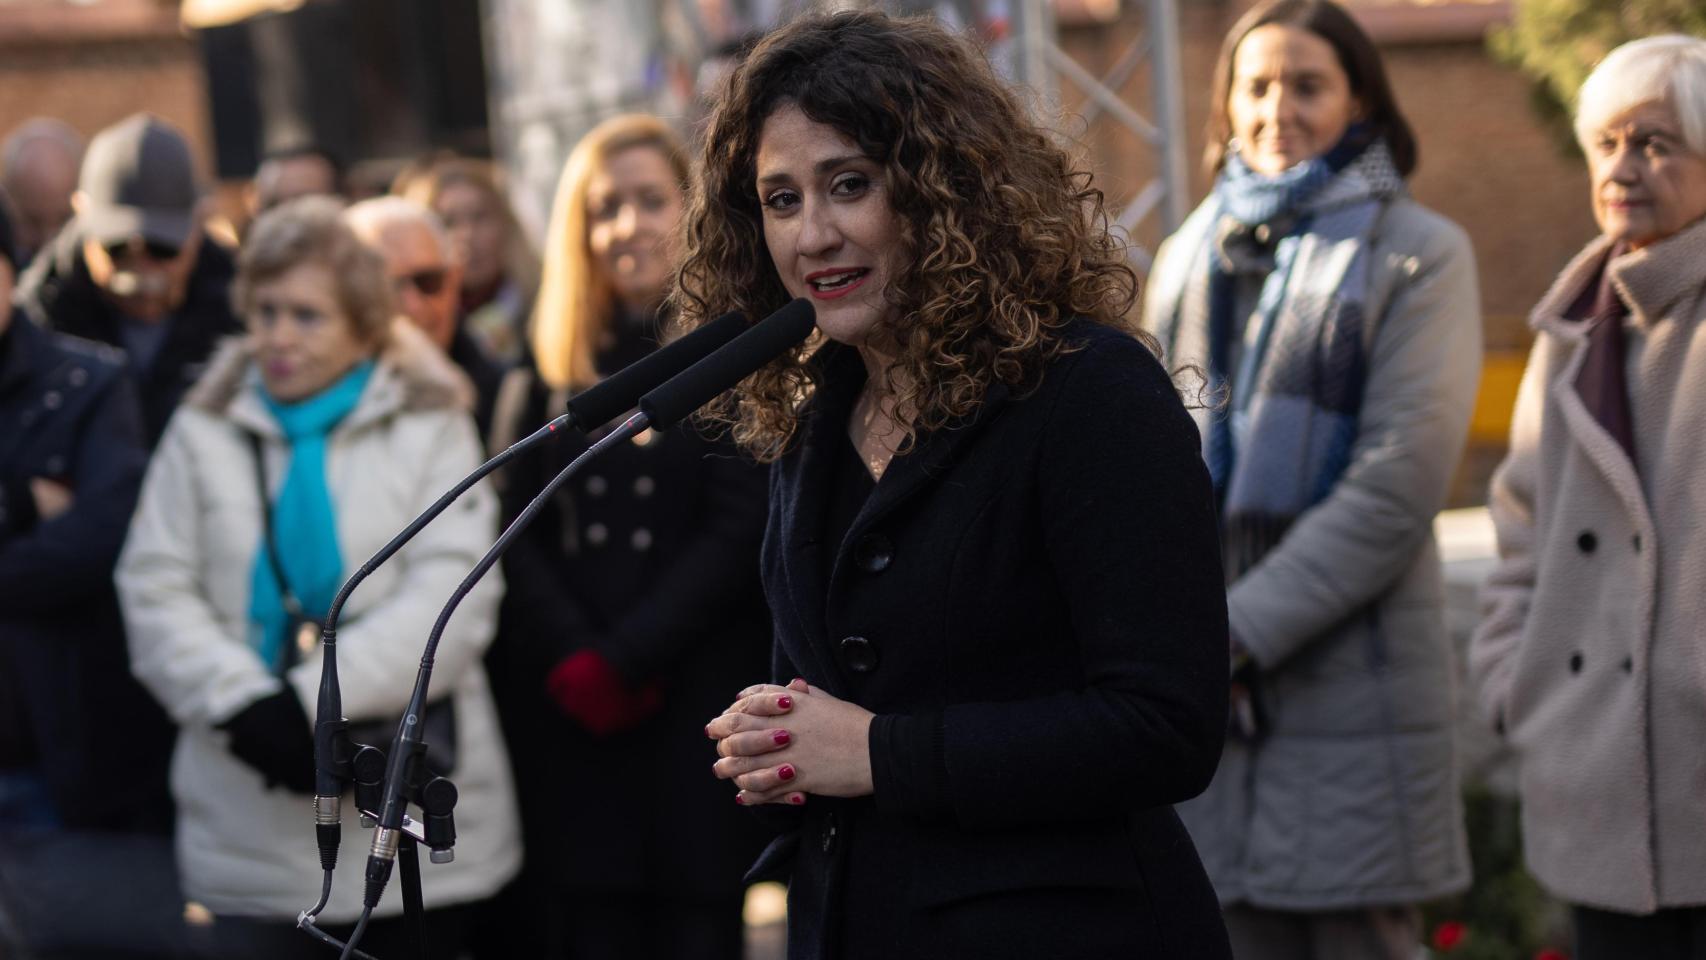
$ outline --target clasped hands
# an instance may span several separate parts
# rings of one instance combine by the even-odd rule
[[[873,793],[868,736],[873,714],[855,704],[837,698],[799,678],[787,685],[761,684],[743,689],[733,704],[705,727],[706,736],[716,741],[719,758],[712,768],[718,779],[732,780],[740,790],[735,801],[744,805],[775,803],[801,805],[809,795],[855,797]]]

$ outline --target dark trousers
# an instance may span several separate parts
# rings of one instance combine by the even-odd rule
[[[1572,909],[1576,943],[1575,958],[1579,960],[1706,960],[1706,907],[1664,909],[1650,915],[1634,915],[1577,906]]]
[[[323,960],[337,954],[294,926],[294,922],[220,916],[212,926],[194,931],[194,955],[208,960],[241,957],[247,960]],[[427,945],[424,954],[417,952],[402,915],[371,920],[358,946],[360,950],[382,960],[412,960],[423,955],[430,960],[459,960],[468,949],[477,905],[468,904],[427,910],[424,915]],[[346,942],[355,925],[321,924],[319,928]]]

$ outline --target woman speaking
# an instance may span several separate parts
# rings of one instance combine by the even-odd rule
[[[754,873],[789,878],[790,957],[1227,956],[1215,897],[1172,805],[1204,789],[1223,741],[1227,688],[1227,632],[1211,490],[1194,427],[1156,356],[1120,322],[1136,291],[1121,245],[1108,235],[1100,195],[968,45],[929,22],[851,12],[801,20],[769,36],[733,73],[707,127],[700,188],[689,206],[679,308],[699,323],[730,309],[761,317],[797,296],[814,302],[820,335],[747,380],[717,413],[749,451],[775,463],[761,569],[776,628],[774,684],[754,684],[706,728],[720,755],[713,770],[739,787],[738,803],[776,805],[787,826]]]

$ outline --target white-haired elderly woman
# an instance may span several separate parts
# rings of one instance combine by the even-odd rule
[[[1663,35],[1626,44],[1605,57],[1581,89],[1575,128],[1590,165],[1593,210],[1603,234],[1571,262],[1531,314],[1537,337],[1517,402],[1509,455],[1494,477],[1490,499],[1501,559],[1487,586],[1470,660],[1488,715],[1519,753],[1528,868],[1551,892],[1573,905],[1580,959],[1706,957],[1706,646],[1706,539],[1698,527],[1706,507],[1706,39]]]

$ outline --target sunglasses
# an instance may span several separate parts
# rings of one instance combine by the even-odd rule
[[[116,261],[139,249],[149,259],[159,262],[169,261],[177,259],[181,251],[179,246],[157,240],[144,240],[139,244],[131,240],[125,240],[102,245],[109,258]]]
[[[395,277],[392,281],[395,288],[400,291],[405,284],[411,285],[423,296],[431,297],[439,294],[444,288],[448,273],[448,269],[440,267],[421,270]]]

